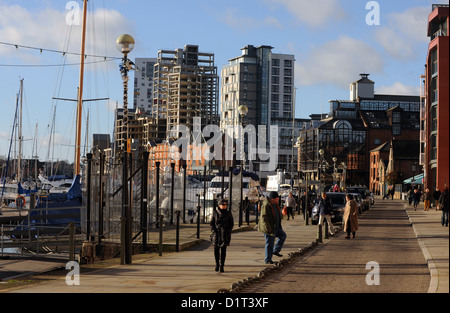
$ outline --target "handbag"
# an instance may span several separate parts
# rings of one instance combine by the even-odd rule
[[[284,207],[282,211],[283,216],[284,215],[287,215],[287,207]]]
[[[438,211],[439,210],[442,210],[443,206],[442,202],[441,204],[440,202],[437,206]]]

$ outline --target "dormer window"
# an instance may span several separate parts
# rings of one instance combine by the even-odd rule
[[[392,118],[392,122],[395,123],[401,123],[401,113],[399,112],[393,112]]]

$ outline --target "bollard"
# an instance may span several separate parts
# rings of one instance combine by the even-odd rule
[[[304,212],[305,220],[305,226],[308,226],[309,224],[308,218],[309,220],[309,213],[308,215],[309,209],[307,208],[305,208],[305,214]]]
[[[325,228],[324,231],[325,235],[324,233],[324,239],[329,239],[328,223],[326,218],[325,220],[324,223],[325,221],[324,228]]]
[[[159,248],[158,246],[159,252],[159,256],[162,256],[163,244],[163,221],[164,217],[165,216],[161,215],[159,217]]]
[[[177,211],[175,212],[176,216],[176,224],[177,222],[176,229],[176,252],[179,252],[180,230],[180,211]]]
[[[317,238],[316,242],[318,243],[322,243],[323,242],[322,239],[322,226],[320,225],[318,225],[318,229]]]

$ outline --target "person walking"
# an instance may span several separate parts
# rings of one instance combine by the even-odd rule
[[[448,227],[448,223],[449,205],[449,194],[448,187],[445,187],[444,191],[440,196],[439,200],[439,204],[441,207],[442,212],[441,223],[442,226]]]
[[[429,211],[432,196],[430,191],[427,187],[423,196],[424,204],[424,211]]]
[[[281,223],[282,217],[280,209],[278,205],[279,196],[277,192],[272,191],[269,195],[269,197],[265,199],[261,207],[260,218],[258,224],[258,230],[264,234],[265,238],[265,264],[273,264],[272,257],[274,255],[281,257],[283,256],[280,253],[283,247],[285,241],[287,237],[286,233],[283,231]],[[278,238],[276,245],[275,243],[275,238]]]
[[[331,221],[331,215],[333,207],[331,199],[328,197],[326,192],[322,192],[322,196],[319,202],[319,219],[318,224],[323,227],[324,219],[326,219],[328,224],[329,228],[330,235],[334,236],[334,227]]]
[[[231,238],[231,232],[234,225],[234,222],[231,211],[227,210],[228,201],[222,198],[219,202],[218,208],[215,209],[210,223],[211,229],[211,240],[213,244],[214,248],[214,253],[216,264],[215,271],[224,272],[224,267],[226,256],[226,252],[227,248],[230,244]]]
[[[433,193],[434,204],[435,206],[436,211],[438,210],[438,206],[439,200],[441,193],[441,192],[437,186],[435,190]]]
[[[355,238],[356,234],[356,230],[357,232],[359,228],[358,221],[358,207],[356,202],[354,199],[353,195],[347,193],[346,198],[347,200],[343,217],[344,226],[344,230],[345,230],[347,234],[346,239],[350,239],[350,234],[352,234],[352,238]]]
[[[296,206],[296,202],[294,197],[293,196],[292,192],[291,191],[286,199],[285,204],[287,211],[287,220],[289,220],[289,216],[292,216],[292,219],[294,219],[294,215],[293,211]]]
[[[301,205],[301,210],[305,220],[306,218],[306,210],[307,206],[306,199],[306,190],[301,197],[300,196],[299,202]]]
[[[421,194],[419,190],[420,189],[414,189],[413,200],[414,209],[416,212],[416,210],[421,198]]]
[[[414,192],[414,190],[411,186],[411,188],[408,192],[408,198],[409,204],[410,206],[413,202]]]

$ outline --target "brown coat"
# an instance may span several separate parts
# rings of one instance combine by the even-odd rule
[[[347,223],[350,217],[350,221],[351,231],[354,232],[358,231],[358,208],[357,204],[355,200],[349,200],[351,201],[347,201],[343,217],[344,229],[345,231],[347,228]]]

